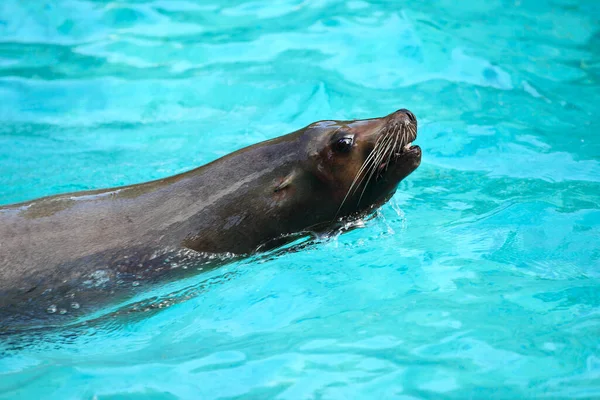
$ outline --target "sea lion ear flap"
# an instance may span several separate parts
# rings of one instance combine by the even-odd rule
[[[279,192],[289,187],[293,182],[297,175],[297,172],[294,170],[280,181],[275,187],[274,190],[275,193]]]

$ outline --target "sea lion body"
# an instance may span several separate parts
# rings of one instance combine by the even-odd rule
[[[383,118],[358,121],[322,121],[290,134],[239,150],[204,166],[182,174],[146,183],[118,188],[58,195],[0,208],[0,326],[10,320],[36,318],[41,314],[79,314],[84,310],[93,309],[99,301],[127,293],[140,282],[159,281],[187,260],[197,263],[212,254],[250,254],[259,248],[281,243],[290,235],[330,228],[339,218],[363,212],[384,203],[394,192],[398,182],[419,166],[421,151],[416,146],[399,155],[404,142],[416,135],[416,121],[410,112],[401,110]],[[349,190],[369,156],[391,170],[384,173],[370,169],[377,178],[355,185],[353,194]],[[397,140],[393,153],[374,157],[374,149],[384,138],[390,144]],[[348,136],[353,142],[348,151]],[[404,138],[399,138],[403,126]],[[393,158],[397,165],[390,166]]]

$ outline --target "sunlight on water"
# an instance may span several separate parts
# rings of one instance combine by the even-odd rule
[[[353,1],[131,0],[120,1],[64,0],[54,2],[2,0],[0,12],[0,205],[51,194],[141,182],[189,170],[244,146],[288,133],[317,120],[379,117],[406,106],[419,117],[419,143],[424,151],[422,167],[401,183],[395,198],[362,228],[301,246],[295,251],[246,260],[169,285],[135,299],[122,309],[107,309],[90,319],[62,328],[0,338],[0,399],[226,398],[335,399],[354,398],[600,398],[600,3],[594,0],[436,1]]]

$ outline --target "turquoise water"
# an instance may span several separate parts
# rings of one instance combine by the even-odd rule
[[[28,338],[0,338],[0,398],[107,399],[212,399],[499,398],[600,398],[600,35],[600,3],[594,0],[436,1],[261,1],[221,0],[41,1],[1,0],[0,5],[0,204],[4,204],[62,192],[136,183],[185,171],[249,144],[284,134],[317,120],[376,117],[406,106],[420,118],[418,141],[424,152],[422,166],[401,184],[398,193],[364,228],[315,244],[299,252],[241,262],[165,288],[162,297],[179,299],[167,308],[124,318],[107,315],[99,322]]]

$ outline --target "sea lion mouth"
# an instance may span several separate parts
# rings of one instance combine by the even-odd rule
[[[409,142],[402,147],[399,151],[394,151],[391,157],[380,163],[377,170],[378,174],[376,178],[377,179],[391,166],[407,155],[411,155],[419,153],[421,149],[418,145],[413,146],[412,142]]]
[[[399,152],[394,152],[393,156],[391,157],[389,161],[383,161],[378,167],[378,172],[379,174],[377,178],[379,178],[380,174],[386,170],[389,166],[394,164],[400,158],[409,154],[418,154],[421,150],[420,146],[416,145],[413,146],[412,142],[405,145]]]
[[[395,124],[388,128],[380,134],[370,156],[376,154],[373,158],[377,160],[377,167],[375,179],[379,179],[384,172],[391,166],[400,162],[407,157],[418,155],[421,150],[419,146],[413,144],[417,137],[417,126],[413,123],[406,122],[399,124]]]

